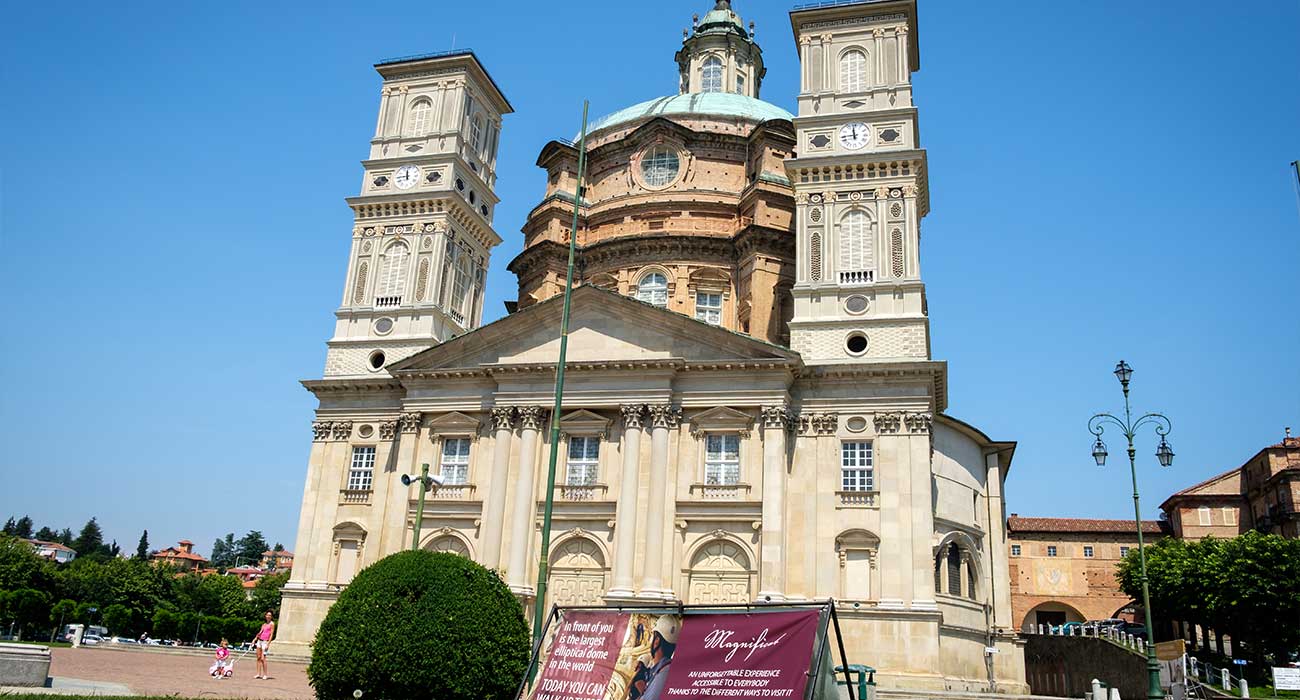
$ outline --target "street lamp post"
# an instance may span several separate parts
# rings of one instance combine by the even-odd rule
[[[1154,645],[1155,634],[1152,619],[1136,473],[1134,439],[1137,429],[1150,423],[1161,440],[1155,454],[1162,468],[1172,465],[1174,454],[1165,438],[1171,430],[1171,424],[1167,417],[1158,413],[1147,413],[1133,420],[1129,398],[1129,382],[1134,369],[1121,359],[1113,372],[1122,385],[1125,407],[1123,420],[1109,413],[1096,414],[1088,422],[1089,431],[1096,437],[1092,450],[1092,455],[1098,466],[1104,466],[1108,452],[1101,438],[1106,423],[1118,428],[1126,439],[1133,489],[1134,514],[1137,532],[1143,602],[1147,635],[1148,700],[1162,700],[1165,696],[1160,683],[1160,673]]]
[[[421,466],[421,472],[419,476],[403,474],[400,480],[405,487],[417,482],[422,485],[419,495],[417,511],[414,519],[413,528],[412,550],[418,550],[424,510],[426,493],[442,485],[446,479],[441,475],[429,475],[430,465],[424,462]]]

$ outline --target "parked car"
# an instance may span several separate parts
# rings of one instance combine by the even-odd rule
[[[1094,635],[1102,634],[1106,630],[1121,630],[1127,622],[1121,619],[1113,618],[1098,620],[1091,620],[1083,623],[1083,629],[1085,634]]]
[[[105,642],[104,638],[96,634],[85,634],[82,638],[81,643],[84,645],[96,645]]]
[[[1068,635],[1078,634],[1078,632],[1085,624],[1084,622],[1074,621],[1061,624],[1050,629],[1053,634]]]
[[[137,640],[127,637],[116,636],[107,640],[111,643],[118,644],[138,644]]]
[[[1148,636],[1145,625],[1137,623],[1125,623],[1121,631],[1143,640],[1147,640]]]

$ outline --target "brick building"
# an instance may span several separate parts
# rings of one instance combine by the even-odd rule
[[[1009,563],[1012,617],[1017,629],[1028,630],[1040,624],[1058,625],[1067,622],[1121,617],[1134,620],[1133,601],[1121,591],[1115,573],[1117,564],[1130,549],[1137,546],[1137,534],[1132,520],[1021,517],[1013,513],[1008,520]],[[1159,521],[1143,521],[1143,532],[1148,544],[1168,533]]]
[[[1207,536],[1230,538],[1248,530],[1255,529],[1294,538],[1300,536],[1300,517],[1297,513],[1300,502],[1300,438],[1293,437],[1288,427],[1283,440],[1262,449],[1240,466],[1182,490],[1172,495],[1161,504],[1161,508],[1175,536],[1185,539],[1200,539]]]

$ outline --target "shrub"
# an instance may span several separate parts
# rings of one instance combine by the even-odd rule
[[[524,672],[530,652],[529,633],[520,605],[496,574],[458,555],[408,550],[382,559],[359,573],[329,611],[316,636],[308,676],[320,700],[345,700],[360,688],[368,700],[473,700],[512,697]]]

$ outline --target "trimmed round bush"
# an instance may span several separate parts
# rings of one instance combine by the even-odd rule
[[[494,572],[455,554],[408,550],[387,557],[359,572],[330,609],[315,638],[308,676],[320,700],[347,700],[359,689],[365,700],[477,700],[513,697],[524,672],[531,652],[529,631],[520,604]]]

